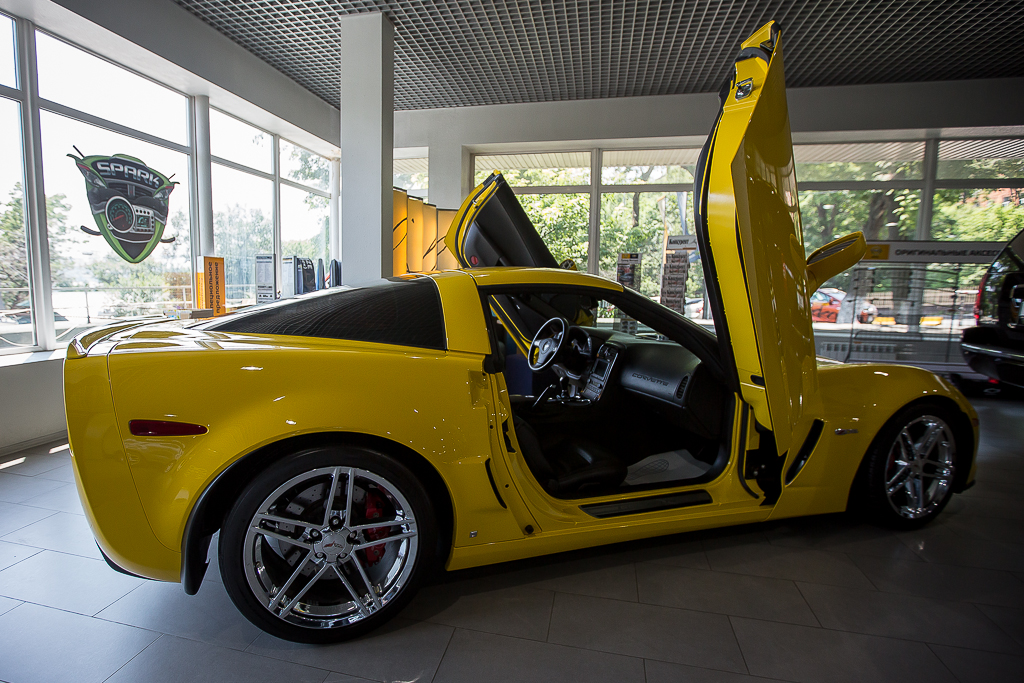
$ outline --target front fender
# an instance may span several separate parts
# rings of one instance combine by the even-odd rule
[[[818,444],[805,466],[790,484],[786,485],[771,518],[828,513],[846,509],[851,489],[867,450],[888,420],[905,407],[919,401],[928,400],[944,403],[964,416],[953,428],[957,431],[958,442],[970,444],[969,452],[960,454],[969,458],[969,467],[959,469],[963,476],[958,476],[954,490],[961,491],[973,482],[978,438],[976,412],[963,395],[949,381],[922,369],[906,366],[874,364],[837,364],[818,367],[818,376],[825,426]]]

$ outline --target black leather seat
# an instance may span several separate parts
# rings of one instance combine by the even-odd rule
[[[585,440],[561,439],[543,449],[535,430],[522,418],[514,417],[514,426],[518,442],[524,458],[534,475],[547,492],[556,497],[567,498],[590,496],[612,491],[622,483],[627,473],[627,467],[616,458],[596,444]]]

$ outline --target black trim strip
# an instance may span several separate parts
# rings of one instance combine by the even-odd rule
[[[485,462],[485,468],[492,490],[498,502],[502,508],[507,509],[507,505],[503,500],[500,494],[492,473],[491,464],[491,460],[487,459]]]
[[[824,422],[820,419],[815,419],[804,442],[799,451],[795,459],[787,471],[785,479],[785,485],[790,484],[801,470],[813,452],[819,440],[823,430]]]
[[[745,475],[745,461],[747,450],[747,437],[748,415],[751,409],[737,397],[737,401],[740,403],[742,412],[740,430],[739,456],[736,470],[740,482],[745,491],[751,495],[756,500],[761,497],[751,489],[746,480]]]
[[[713,502],[711,495],[706,490],[696,490],[627,500],[581,505],[580,509],[595,518],[605,518],[709,504]]]

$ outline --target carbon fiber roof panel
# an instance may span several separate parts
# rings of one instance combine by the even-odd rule
[[[222,332],[286,335],[360,341],[442,350],[447,350],[446,337],[440,296],[435,283],[429,277],[386,281],[362,288],[336,288],[288,299],[243,311],[222,320],[205,325],[201,329]]]

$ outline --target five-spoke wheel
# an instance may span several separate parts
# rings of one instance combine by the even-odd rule
[[[229,514],[222,531],[220,558],[226,588],[239,609],[259,627],[281,637],[309,642],[335,641],[358,635],[385,620],[410,598],[434,547],[436,537],[430,500],[412,473],[388,455],[352,448],[331,448],[305,452],[278,462],[255,480]]]
[[[918,404],[907,409],[892,419],[880,432],[868,453],[865,463],[865,501],[875,517],[890,525],[902,528],[913,528],[923,525],[939,514],[951,497],[957,465],[957,440],[952,426],[953,419],[946,407],[927,404]]]

